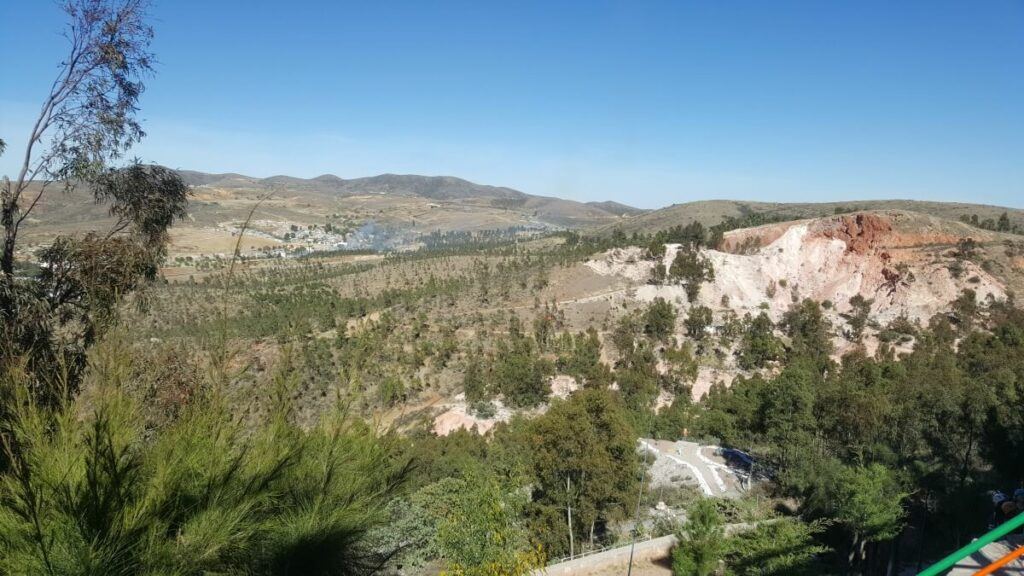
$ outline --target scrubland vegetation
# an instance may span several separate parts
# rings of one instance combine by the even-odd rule
[[[839,326],[825,312],[836,304],[800,298],[795,287],[772,283],[765,291],[792,290],[785,314],[737,314],[694,303],[716,272],[704,249],[719,246],[727,230],[783,220],[755,212],[707,227],[699,223],[629,235],[567,232],[524,238],[521,229],[481,234],[433,234],[422,249],[355,261],[333,253],[256,264],[236,255],[205,273],[170,283],[159,271],[167,263],[168,229],[185,216],[189,189],[174,170],[116,161],[143,133],[133,117],[151,57],[143,2],[69,2],[71,56],[44,107],[20,177],[2,188],[4,243],[0,266],[0,575],[173,574],[527,574],[551,561],[649,536],[678,534],[670,565],[676,575],[892,574],[899,567],[919,566],[978,534],[988,520],[987,491],[1019,485],[1024,477],[1024,315],[1012,299],[979,301],[970,289],[925,324],[901,316],[883,326],[871,318],[871,301],[855,295]],[[740,499],[706,499],[685,486],[653,491],[638,439],[697,439],[743,450],[754,458],[754,487]],[[577,264],[600,251],[631,246],[652,262],[664,259],[667,243],[679,247],[670,264],[655,265],[649,284],[683,286],[686,299],[608,304],[569,318],[563,305],[601,297],[552,296],[582,270]],[[111,210],[113,230],[61,237],[31,259],[17,258],[20,224],[36,205],[31,196],[65,184],[82,186]],[[435,404],[461,396],[470,412],[493,428],[435,433]],[[735,367],[740,376],[695,400],[690,391],[702,367]],[[577,389],[553,394],[554,376],[567,377]],[[978,246],[964,239],[954,251],[970,260]],[[857,345],[837,359],[837,338]],[[863,343],[868,331],[877,336],[877,350]],[[675,513],[656,513],[659,500]]]
[[[904,320],[880,329],[882,345],[873,356],[860,350],[833,361],[832,337],[844,329],[855,339],[870,320],[856,301],[845,328],[831,325],[818,302],[801,299],[776,323],[765,313],[723,319],[704,306],[681,310],[665,300],[603,319],[584,330],[570,330],[558,305],[534,297],[563,268],[616,243],[656,246],[652,238],[589,239],[570,235],[514,244],[426,250],[359,263],[337,262],[332,255],[235,270],[190,281],[152,283],[133,294],[80,302],[91,314],[90,340],[47,339],[45,358],[81,358],[44,364],[11,347],[5,363],[3,545],[7,573],[349,573],[383,571],[414,573],[431,565],[455,573],[523,573],[552,559],[629,540],[639,496],[643,534],[680,533],[672,564],[678,574],[884,573],[889,565],[921,563],[977,534],[986,521],[986,491],[1019,479],[1018,384],[1024,377],[1024,316],[1010,303],[976,303],[972,296],[924,326]],[[635,448],[639,437],[708,439],[751,452],[763,468],[759,507],[737,517],[731,503],[688,495],[679,503],[691,520],[647,519],[657,496],[644,484],[644,462]],[[485,416],[499,401],[521,413],[484,435],[463,430],[439,437],[431,430],[430,411],[413,410],[429,398],[460,393]],[[694,402],[688,394],[699,364],[716,362],[722,354],[732,355],[748,374]],[[551,398],[549,377],[571,375],[583,388],[566,399]],[[763,525],[722,538],[724,523],[752,520]],[[674,400],[656,411],[655,399],[665,392]],[[109,281],[101,272],[86,269],[87,279]]]
[[[119,327],[92,347],[81,393],[44,410],[23,399],[9,415],[9,437],[38,476],[58,475],[66,486],[22,481],[17,463],[10,464],[8,526],[18,526],[9,557],[45,561],[33,543],[32,498],[44,530],[62,534],[85,513],[82,502],[114,489],[119,495],[102,514],[134,518],[131,531],[174,531],[173,540],[157,545],[149,534],[133,565],[179,561],[185,574],[197,566],[237,570],[280,565],[280,559],[318,533],[333,551],[341,548],[330,534],[351,542],[349,556],[323,557],[326,572],[371,568],[371,560],[407,574],[437,564],[454,573],[518,573],[561,556],[628,541],[639,490],[643,519],[657,496],[641,486],[644,465],[636,449],[637,437],[702,438],[747,450],[766,471],[758,494],[779,508],[761,508],[752,518],[768,524],[724,538],[718,536],[731,504],[689,496],[690,523],[658,522],[644,531],[681,533],[673,563],[679,574],[884,572],[888,565],[922,562],[977,534],[987,520],[986,491],[1020,478],[1016,383],[1024,376],[1024,316],[1010,303],[966,302],[924,326],[903,320],[882,331],[913,349],[900,355],[885,341],[872,357],[860,350],[832,361],[834,327],[814,300],[796,301],[778,324],[763,313],[718,324],[710,310],[695,306],[684,313],[664,299],[578,333],[567,329],[558,306],[530,300],[537,286],[582,255],[580,244],[555,240],[524,246],[395,255],[367,264],[334,264],[328,256],[185,283],[151,285],[122,311]],[[407,411],[427,398],[459,393],[485,416],[497,400],[522,413],[483,436],[466,430],[436,437],[428,412]],[[693,403],[688,392],[697,367],[725,351],[749,373]],[[129,546],[78,532],[68,545],[44,531],[43,539],[78,561],[105,553],[90,546]],[[227,515],[246,533],[202,536],[213,549],[188,550],[189,530],[228,530]],[[564,400],[551,397],[549,378],[555,373],[573,376],[584,388]],[[160,511],[183,501],[202,502],[213,510]],[[867,320],[853,312],[848,330],[855,334]],[[301,502],[307,517],[278,516]],[[675,400],[655,411],[655,399],[666,392]],[[298,486],[317,486],[338,483],[303,496]],[[218,495],[194,492],[219,481]],[[12,371],[9,398],[22,389]],[[60,492],[79,493],[79,504],[65,501]]]

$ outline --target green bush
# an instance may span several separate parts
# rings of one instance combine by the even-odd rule
[[[725,544],[724,520],[718,511],[713,500],[702,499],[695,502],[688,512],[688,518],[679,535],[679,543],[672,552],[672,576],[710,576],[717,571],[726,550]]]
[[[657,297],[648,307],[645,312],[643,317],[644,325],[644,333],[652,338],[663,341],[674,333],[675,325],[677,314],[675,307],[663,298]]]
[[[11,465],[0,477],[0,574],[64,575],[87,574],[357,574],[373,571],[390,552],[369,546],[367,531],[379,522],[381,508],[404,477],[406,467],[393,448],[364,425],[347,420],[341,410],[308,431],[293,425],[286,393],[271,416],[251,429],[244,426],[215,386],[184,408],[179,418],[158,431],[147,430],[135,404],[125,391],[131,368],[121,351],[102,348],[93,355],[84,395],[51,411],[32,402],[20,374],[9,371],[2,384],[13,411],[2,432]]]

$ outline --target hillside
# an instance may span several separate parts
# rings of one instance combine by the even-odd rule
[[[648,210],[637,208],[613,201],[604,201],[600,202],[594,201],[585,203],[589,206],[592,206],[620,216],[625,215],[636,215],[649,212]]]
[[[586,266],[603,277],[625,281],[632,286],[601,295],[611,310],[665,300],[684,312],[704,306],[712,312],[712,328],[717,334],[730,319],[763,313],[778,324],[793,304],[808,298],[826,304],[824,315],[837,330],[833,335],[836,358],[861,344],[873,353],[890,325],[906,322],[925,326],[934,315],[948,313],[955,308],[955,301],[969,288],[979,303],[1006,301],[1008,294],[1024,289],[1024,238],[981,230],[964,223],[906,211],[888,210],[793,221],[727,232],[720,250],[705,248],[700,251],[714,269],[714,278],[705,284],[692,302],[680,282],[651,280],[657,263],[669,270],[681,247],[670,243],[662,257],[650,258],[641,247],[616,248],[587,261]],[[719,355],[730,360],[702,368],[692,390],[696,400],[716,381],[728,382],[745,371],[733,361],[731,350]],[[866,301],[865,318],[869,326],[861,340],[850,337],[850,319],[855,313],[852,303],[856,296]]]
[[[650,233],[697,221],[707,226],[716,224],[727,218],[741,218],[752,215],[760,215],[771,219],[790,220],[825,217],[840,213],[873,210],[899,210],[919,213],[956,221],[962,216],[977,215],[980,221],[988,219],[996,220],[1003,212],[1007,212],[1012,224],[1024,229],[1024,210],[980,204],[906,200],[874,200],[815,203],[778,203],[729,200],[702,200],[677,204],[640,214],[632,214],[618,222],[598,227],[596,231],[607,234],[618,228],[627,233]]]
[[[281,176],[258,178],[234,173],[214,174],[183,170],[179,172],[194,189],[187,222],[177,225],[173,231],[172,256],[222,255],[233,250],[235,236],[252,208],[256,207],[243,251],[271,250],[282,251],[335,249],[340,247],[404,249],[421,245],[423,235],[503,231],[505,235],[533,231],[599,227],[619,220],[622,215],[636,213],[636,209],[616,203],[583,203],[564,199],[532,195],[504,187],[478,184],[454,177],[387,174],[347,180],[328,174],[309,179]],[[99,228],[109,224],[104,206],[92,203],[85,188],[66,194],[54,189],[46,195],[26,224],[25,233],[34,246],[45,244],[58,233]]]
[[[670,270],[682,247],[670,242],[661,255],[644,246],[549,237],[520,242],[515,251],[502,246],[465,246],[463,250],[381,254],[328,254],[306,259],[262,259],[243,262],[235,271],[229,291],[222,282],[225,262],[180,262],[162,272],[169,281],[149,290],[146,307],[130,307],[127,337],[147,365],[180,354],[204,358],[203,341],[212,334],[226,335],[232,363],[247,371],[228,388],[242,419],[255,422],[271,414],[277,401],[281,366],[290,366],[289,392],[297,422],[310,427],[344,399],[352,413],[411,438],[424,455],[424,475],[443,474],[462,450],[517,450],[525,427],[549,425],[549,417],[567,423],[565,437],[548,428],[535,441],[565,438],[566,445],[600,449],[603,441],[583,426],[593,418],[578,404],[604,398],[649,427],[642,438],[713,438],[751,452],[759,446],[745,436],[756,425],[735,418],[729,410],[779,397],[828,418],[863,412],[902,427],[906,415],[921,415],[941,392],[974,380],[958,373],[959,360],[932,367],[928,362],[977,349],[977,342],[958,351],[952,345],[976,327],[1015,338],[1019,331],[994,329],[1007,317],[1011,293],[1022,289],[1024,237],[981,230],[961,222],[904,210],[878,210],[783,222],[727,231],[723,243],[694,249],[715,268],[692,300],[680,277],[655,278],[658,264]],[[684,510],[701,487],[702,473],[657,457],[649,469],[650,486],[673,512]],[[690,458],[724,473],[711,448]],[[987,368],[981,382],[1001,383],[1017,376]],[[626,430],[628,425],[596,419],[595,431]],[[882,425],[871,420],[862,433],[871,443]],[[566,554],[564,541],[547,542],[554,558]],[[810,360],[829,362],[827,372],[807,372]],[[645,519],[657,518],[656,499],[642,510]],[[912,402],[904,413],[882,412]],[[491,467],[505,460],[492,460],[472,455]],[[607,531],[627,529],[624,524],[609,523]],[[924,412],[925,421],[948,421]]]
[[[313,193],[344,197],[368,194],[383,194],[399,196],[414,196],[438,200],[490,199],[513,200],[525,200],[530,195],[508,188],[476,184],[459,178],[444,176],[427,176],[387,174],[346,180],[332,174],[326,174],[309,179],[280,175],[264,178],[256,178],[233,173],[215,174],[181,170],[180,174],[186,182],[192,185],[223,189],[257,190]]]
[[[462,347],[492,347],[512,315],[529,327],[553,312],[558,330],[576,334],[592,329],[600,335],[602,360],[613,366],[619,354],[612,342],[614,327],[624,318],[634,317],[661,298],[680,312],[671,333],[680,343],[691,339],[682,321],[696,305],[710,309],[715,344],[703,346],[690,390],[697,401],[715,381],[725,383],[750,372],[737,364],[735,337],[723,336],[746,316],[763,313],[778,324],[794,302],[807,298],[829,304],[824,316],[832,323],[836,357],[861,343],[873,352],[884,338],[891,338],[889,325],[905,321],[923,327],[933,315],[949,312],[965,289],[972,289],[979,304],[1003,301],[1024,289],[1024,237],[982,230],[962,222],[904,210],[879,210],[784,222],[728,231],[721,246],[701,248],[701,256],[714,265],[714,279],[704,284],[697,298],[691,303],[681,282],[652,280],[658,262],[669,270],[680,246],[671,243],[661,258],[651,258],[642,246],[623,246],[586,255],[570,254],[556,237],[525,243],[514,257],[483,250],[452,259],[442,253],[410,257],[335,257],[318,261],[332,298],[355,298],[381,290],[415,293],[458,286],[449,298],[437,296],[408,305],[430,326],[456,325],[451,335]],[[512,414],[502,407],[492,418],[475,418],[460,393],[461,370],[445,366],[430,366],[416,369],[408,378],[433,383],[400,407],[404,419],[426,418],[439,433],[473,425],[484,431]],[[319,304],[283,307],[282,325],[311,323],[310,333],[332,334],[342,320],[327,321],[317,316]],[[851,299],[858,296],[869,302],[863,339],[850,337]],[[198,278],[215,272],[188,265],[165,270],[170,279]],[[386,306],[362,311],[371,323],[349,321],[348,334],[365,329],[390,308]],[[565,396],[578,385],[569,373],[551,379],[552,391]],[[263,293],[283,280],[272,274],[242,292]],[[270,274],[270,270],[291,263],[251,263],[253,274]],[[252,304],[239,304],[239,310],[259,309],[261,316],[278,314]],[[302,274],[284,284],[298,290]],[[164,326],[146,336],[178,332]],[[201,323],[180,333],[203,333]],[[491,275],[485,271],[504,269],[506,276]],[[205,295],[188,301],[207,301]],[[180,287],[171,292],[197,289]],[[913,341],[903,341],[905,351]]]
[[[976,216],[979,222],[996,221],[1005,211],[1012,227],[1024,228],[1024,211],[985,205],[895,200],[796,204],[712,200],[678,204],[649,212],[611,201],[587,203],[528,194],[510,188],[478,184],[455,177],[387,174],[365,178],[345,179],[328,174],[309,179],[281,176],[259,178],[233,173],[214,174],[183,170],[179,172],[194,189],[187,219],[172,229],[171,258],[222,257],[232,251],[243,222],[255,207],[242,247],[244,254],[292,254],[341,249],[409,249],[428,244],[465,242],[473,234],[486,234],[493,239],[563,229],[576,229],[608,236],[614,231],[646,234],[697,221],[709,227],[731,218],[740,221],[791,221],[866,210],[894,210],[952,221]],[[23,229],[27,243],[20,254],[27,257],[58,234],[110,227],[105,206],[91,202],[87,190],[79,188],[67,194],[55,189],[45,196]],[[979,234],[987,231],[968,225],[966,231]]]

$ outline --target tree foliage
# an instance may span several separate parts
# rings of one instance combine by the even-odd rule
[[[20,169],[14,180],[5,178],[0,186],[0,223],[4,230],[0,264],[0,370],[25,361],[35,389],[49,389],[37,399],[49,403],[76,389],[84,363],[84,351],[109,325],[116,302],[152,276],[163,259],[168,226],[185,215],[188,188],[176,173],[164,168],[133,163],[119,169],[108,166],[144,135],[135,115],[145,76],[151,72],[152,55],[148,51],[153,32],[147,21],[147,3],[141,0],[73,0],[62,4],[69,20],[65,34],[70,46],[28,138]],[[54,183],[89,186],[96,201],[106,203],[117,224],[109,231],[77,237],[61,236],[39,254],[43,273],[35,275],[15,274],[15,256],[21,228]]]
[[[792,346],[784,367],[775,375],[736,379],[729,388],[714,386],[692,422],[697,432],[752,451],[771,471],[780,493],[797,499],[806,517],[834,520],[834,526],[817,538],[836,550],[841,564],[868,574],[884,568],[885,558],[898,544],[906,522],[927,523],[932,554],[949,549],[985,525],[984,493],[989,487],[1014,485],[1024,470],[1015,454],[1021,449],[1020,384],[1023,380],[1024,314],[1012,306],[995,304],[976,312],[976,323],[984,323],[984,331],[976,329],[961,339],[946,315],[935,317],[926,329],[914,330],[914,350],[903,357],[882,353],[872,359],[861,350],[845,355],[840,364],[821,371],[822,349],[812,341]],[[799,305],[789,319],[793,340],[824,332],[813,306]]]
[[[725,522],[712,499],[700,499],[688,510],[687,519],[683,525],[679,537],[679,542],[672,552],[672,576],[710,576],[716,573],[726,552],[724,526]]]
[[[821,522],[807,523],[795,518],[780,518],[763,523],[752,530],[741,532],[727,540],[726,563],[730,572],[738,576],[814,576],[829,573],[822,556],[831,550],[817,541],[827,527]]]
[[[783,347],[781,342],[774,334],[774,324],[766,313],[762,312],[758,315],[753,317],[748,313],[744,319],[745,329],[741,337],[738,353],[738,362],[740,367],[747,370],[764,367],[770,362],[780,359],[783,353]]]
[[[555,401],[548,412],[528,425],[527,438],[532,474],[537,482],[533,497],[531,531],[542,543],[550,556],[566,555],[569,550],[568,525],[566,509],[571,506],[573,522],[571,528],[575,543],[593,543],[606,537],[612,521],[624,518],[635,495],[640,475],[640,463],[636,448],[636,436],[629,424],[625,409],[613,393],[603,390],[582,390],[565,401]]]
[[[584,386],[590,388],[605,388],[611,384],[613,377],[612,371],[607,364],[602,361],[601,354],[602,346],[600,338],[596,329],[591,327],[585,332],[581,332],[572,338],[571,350],[566,356],[559,358],[558,369],[574,377]]]
[[[790,341],[790,353],[791,357],[810,359],[822,370],[826,369],[831,361],[830,357],[834,348],[832,341],[831,323],[824,315],[820,305],[817,301],[810,299],[805,299],[799,303],[794,305],[784,314],[781,324]]]
[[[657,297],[647,308],[644,313],[643,322],[643,327],[644,333],[652,338],[663,341],[674,333],[677,314],[675,307],[663,298]]]
[[[536,346],[531,338],[513,332],[508,340],[499,341],[494,364],[494,376],[496,388],[505,398],[510,405],[517,407],[534,407],[547,400],[550,393],[549,379],[553,372],[553,364],[548,360],[540,356]]]
[[[462,491],[449,499],[450,505],[439,514],[436,537],[440,555],[446,563],[445,573],[455,576],[514,576],[527,575],[544,564],[540,551],[530,547],[525,527],[520,517],[525,503],[522,493],[515,492],[502,485],[494,475],[475,473],[456,484]]]
[[[191,574],[208,572],[266,574],[355,574],[373,572],[388,556],[370,545],[368,530],[381,520],[380,510],[406,473],[403,457],[368,428],[337,413],[309,431],[294,425],[284,393],[275,414],[254,432],[245,431],[214,387],[194,402],[156,438],[150,440],[134,401],[126,394],[124,378],[130,373],[123,352],[113,346],[95,351],[90,374],[92,395],[52,411],[24,398],[27,389],[16,373],[9,372],[3,384],[6,393],[20,399],[2,432],[11,467],[0,479],[0,569],[4,574]]]
[[[686,321],[684,321],[687,335],[694,339],[703,340],[707,335],[706,330],[712,325],[713,317],[712,310],[705,306],[699,305],[691,307],[687,313]]]
[[[701,255],[695,247],[689,246],[683,246],[677,253],[668,271],[669,276],[673,281],[681,282],[684,286],[688,301],[694,302],[698,296],[703,283],[714,281],[715,277],[713,265],[709,259]]]
[[[63,4],[68,20],[65,36],[69,43],[67,55],[58,67],[58,72],[28,138],[23,162],[15,181],[5,181],[0,191],[0,222],[5,230],[3,249],[0,255],[0,270],[8,283],[13,275],[14,251],[20,226],[33,211],[52,181],[63,181],[70,184],[73,179],[89,180],[111,160],[116,159],[145,134],[135,117],[138,100],[144,89],[143,78],[152,71],[153,56],[148,50],[154,32],[147,21],[147,3],[141,0],[73,0]],[[26,203],[22,201],[26,194],[32,195]]]

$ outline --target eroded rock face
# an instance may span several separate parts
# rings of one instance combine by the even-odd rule
[[[481,434],[485,434],[500,422],[508,422],[512,416],[512,411],[506,407],[499,401],[495,403],[496,410],[494,415],[488,418],[483,418],[477,415],[472,414],[463,394],[458,394],[452,399],[451,403],[444,406],[445,410],[434,418],[433,431],[437,436],[445,436],[459,429],[474,430]]]
[[[794,303],[806,298],[825,303],[824,314],[832,324],[835,357],[860,346],[870,354],[878,348],[877,329],[900,317],[925,323],[936,314],[949,312],[953,302],[969,288],[979,302],[1006,300],[1006,280],[982,268],[980,259],[964,257],[958,245],[965,239],[993,242],[977,230],[949,221],[902,211],[879,211],[773,224],[728,232],[719,250],[701,249],[701,255],[713,264],[715,280],[703,284],[695,301],[690,303],[682,284],[649,281],[657,263],[669,269],[681,246],[669,243],[660,262],[647,259],[639,247],[610,250],[585,263],[592,272],[630,282],[627,289],[598,295],[614,309],[629,310],[660,297],[676,305],[682,319],[695,304],[712,308],[716,326],[734,313],[740,317],[765,313],[777,322]],[[741,370],[727,354],[720,365],[702,366],[690,392],[696,400],[716,382],[728,385]],[[852,299],[857,295],[870,302],[871,328],[859,339],[851,339],[846,331]],[[1009,267],[1024,266],[1024,258],[1009,261]],[[679,324],[676,337],[686,339]]]
[[[719,251],[730,253],[750,253],[771,244],[779,238],[791,227],[798,222],[790,221],[763,225],[756,227],[734,230],[727,232],[718,247]]]
[[[1003,284],[972,261],[954,262],[949,249],[961,238],[927,220],[915,220],[900,213],[865,212],[813,220],[789,222],[730,232],[726,238],[733,246],[746,245],[739,253],[715,250],[701,251],[714,265],[715,280],[702,286],[697,303],[719,310],[730,309],[740,314],[764,311],[777,321],[795,299],[811,298],[820,302],[831,301],[836,316],[849,310],[849,300],[856,294],[873,301],[872,317],[883,324],[900,315],[923,321],[948,308],[966,287],[974,290],[979,300],[1006,298]],[[655,263],[644,259],[639,249],[614,250],[586,264],[595,272],[641,282],[649,279]],[[636,287],[634,298],[645,302],[661,296],[683,309],[689,308],[682,285],[645,283]],[[662,264],[669,268],[679,246],[668,245]],[[954,265],[961,270],[956,276],[951,272]]]
[[[843,215],[822,223],[821,235],[827,238],[842,240],[846,245],[847,251],[859,254],[868,254],[875,246],[880,246],[893,230],[892,224],[888,217],[872,213],[862,213],[851,215]]]

